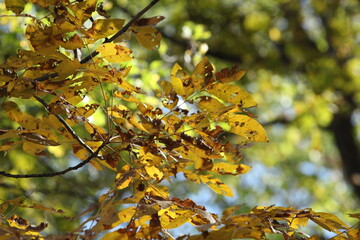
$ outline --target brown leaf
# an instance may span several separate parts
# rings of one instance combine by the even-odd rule
[[[139,19],[134,22],[133,26],[153,26],[155,25],[164,19],[166,18],[162,16],[154,16],[156,17],[147,18],[143,18]]]

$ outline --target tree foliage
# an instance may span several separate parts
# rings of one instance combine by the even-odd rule
[[[236,66],[217,71],[206,57],[199,61],[191,73],[184,70],[182,66],[174,64],[168,80],[161,80],[153,93],[146,92],[129,81],[127,76],[131,70],[131,63],[135,56],[128,43],[130,38],[135,38],[140,45],[149,50],[159,47],[162,36],[155,26],[165,18],[160,16],[141,18],[159,0],[154,0],[128,22],[124,19],[112,19],[96,0],[79,1],[37,0],[28,1],[47,11],[43,18],[24,14],[25,1],[5,1],[7,9],[15,13],[15,17],[25,17],[30,19],[25,30],[28,48],[19,50],[17,54],[8,58],[0,67],[0,96],[4,98],[1,106],[10,126],[0,130],[1,150],[8,154],[19,151],[32,156],[41,163],[57,151],[72,149],[72,158],[76,157],[78,163],[59,170],[45,171],[46,168],[34,168],[32,172],[26,172],[26,168],[13,168],[11,172],[1,169],[0,174],[5,178],[25,179],[46,178],[51,182],[54,178],[76,170],[82,171],[84,166],[89,164],[95,169],[113,177],[105,193],[101,194],[91,206],[83,206],[82,212],[68,218],[81,221],[78,226],[56,236],[47,232],[48,222],[34,223],[34,220],[12,212],[17,208],[65,216],[67,211],[33,201],[29,204],[22,197],[3,200],[0,206],[0,239],[110,239],[175,239],[169,231],[190,222],[200,231],[199,235],[177,237],[180,239],[226,239],[239,238],[266,239],[271,234],[281,235],[285,239],[320,239],[315,235],[310,237],[300,229],[310,220],[324,229],[336,233],[335,239],[359,239],[359,230],[346,224],[331,213],[316,212],[311,209],[298,210],[290,207],[255,207],[248,213],[238,214],[236,206],[224,210],[222,217],[210,212],[190,199],[181,199],[171,192],[171,182],[180,175],[193,184],[204,184],[217,194],[233,197],[233,191],[220,176],[245,174],[252,168],[242,163],[241,149],[255,142],[269,142],[266,133],[250,109],[257,105],[251,95],[236,84],[246,73]],[[144,101],[146,95],[154,95],[158,101],[154,104]],[[238,140],[233,142],[227,137],[231,134],[238,136]],[[33,117],[31,108],[43,109]],[[88,104],[85,98],[93,98]],[[25,100],[27,108],[21,107]],[[85,53],[85,57],[81,58],[81,52]],[[360,218],[354,213],[353,218]]]

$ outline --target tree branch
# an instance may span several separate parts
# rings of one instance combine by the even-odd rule
[[[98,154],[101,150],[103,148],[106,146],[107,142],[105,140],[101,146],[86,159],[80,163],[72,167],[70,167],[62,171],[57,172],[53,172],[34,174],[11,174],[4,171],[0,171],[0,175],[2,175],[6,177],[15,178],[33,178],[48,177],[52,177],[65,174],[66,173],[70,171],[76,170],[82,167],[88,163],[94,158],[97,157]]]
[[[76,141],[90,153],[94,153],[94,151],[78,136],[75,132],[66,122],[60,115],[54,114],[54,115],[62,124],[72,136]],[[48,104],[41,98],[37,96],[35,96],[33,97],[37,99],[48,111]]]
[[[121,29],[114,35],[110,38],[105,40],[104,41],[102,44],[111,42],[113,41],[127,31],[136,20],[137,20],[146,12],[158,2],[160,0],[154,0],[151,2],[142,10],[135,16]],[[57,73],[52,73],[50,74],[46,74],[38,78],[34,79],[34,81],[43,81],[59,76],[59,74]],[[94,51],[79,62],[82,64],[83,64],[87,62],[94,57],[100,53],[96,51]]]

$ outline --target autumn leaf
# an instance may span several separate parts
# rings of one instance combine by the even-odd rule
[[[160,220],[161,226],[166,229],[171,229],[176,228],[180,226],[189,221],[191,217],[195,214],[193,211],[189,210],[181,209],[174,207],[168,207],[170,208],[161,209],[158,213]]]
[[[182,95],[180,96],[185,96],[185,91],[182,80],[181,78],[176,76],[179,70],[183,70],[182,69],[178,64],[175,64],[172,69],[171,72],[171,82],[172,86],[177,94]]]
[[[230,187],[222,182],[220,179],[212,177],[211,175],[201,175],[199,176],[202,182],[208,186],[215,192],[222,195],[230,197],[233,197],[233,193]]]
[[[213,81],[213,67],[209,61],[205,56],[195,67],[195,69],[192,75],[193,82],[195,87],[197,90],[201,90]]]
[[[26,3],[26,1],[24,0],[5,0],[5,5],[7,10],[11,10],[12,11],[16,14],[20,14],[24,9],[24,7]]]
[[[59,141],[57,137],[54,133],[49,130],[39,129],[35,129],[37,130],[25,131],[19,131],[18,135],[29,141],[40,145],[49,146],[56,146],[60,145]]]
[[[114,43],[107,43],[100,45],[97,50],[97,52],[99,52],[101,56],[101,58],[104,58],[111,63],[118,63],[131,61],[133,58],[129,55],[133,52],[131,50],[127,48],[120,45],[118,45]]]
[[[160,42],[162,38],[162,36],[160,32],[156,29],[152,27],[148,26],[146,27],[132,27],[133,32],[135,32],[135,35],[138,42],[144,47],[150,50],[154,48],[154,47],[159,48],[160,46]]]
[[[263,128],[256,120],[245,115],[230,115],[228,118],[229,125],[231,126],[230,132],[232,132],[236,134],[244,137],[248,140],[255,142],[267,142],[269,141],[266,134],[264,129]]]
[[[163,172],[160,171],[157,167],[153,166],[145,166],[145,169],[149,176],[156,179],[160,181],[163,177],[164,176]]]
[[[165,19],[165,17],[161,16],[154,16],[156,17],[146,18],[141,18],[135,21],[133,25],[134,26],[153,26],[157,24],[161,21]]]
[[[242,70],[237,70],[237,66],[235,66],[231,68],[225,68],[216,73],[216,80],[223,83],[232,82],[239,80],[245,75],[246,71]]]
[[[209,93],[210,93],[217,97],[225,102],[235,104],[237,107],[242,108],[247,108],[256,106],[256,103],[249,93],[242,89],[236,85],[219,83],[214,83],[216,84],[213,84],[208,87]]]
[[[21,111],[21,110],[15,102],[11,101],[7,101],[2,104],[2,106],[5,111],[7,116],[13,121],[18,123],[23,127],[28,130],[35,129],[42,129],[46,128],[42,121],[39,119],[37,119],[30,115]]]
[[[340,234],[342,229],[347,229],[349,228],[344,222],[334,215],[329,213],[320,212],[316,212],[311,218],[311,220],[323,228],[329,231],[334,232],[338,234]]]
[[[252,168],[248,166],[243,164],[241,164],[235,165],[224,162],[219,162],[221,163],[215,163],[213,166],[211,171],[215,172],[222,175],[234,175],[245,174]]]
[[[94,40],[96,40],[110,36],[114,34],[119,31],[122,27],[125,21],[124,19],[96,19],[93,23],[91,28],[86,32],[86,37],[91,38]]]
[[[64,80],[62,79],[64,79],[70,75],[75,73],[75,72],[81,65],[77,59],[72,60],[68,59],[67,59],[63,61],[54,69],[54,72],[58,73],[58,79]]]

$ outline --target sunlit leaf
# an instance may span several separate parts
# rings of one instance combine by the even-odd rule
[[[28,141],[41,145],[48,146],[56,146],[60,145],[60,144],[56,135],[52,132],[48,130],[42,129],[35,129],[37,130],[27,131],[21,131],[20,130],[19,135]]]
[[[207,185],[215,192],[222,195],[230,197],[233,197],[233,193],[230,187],[223,183],[220,179],[212,177],[213,176],[207,175],[201,175],[199,176],[202,182]]]
[[[171,72],[171,83],[176,93],[183,96],[185,95],[185,90],[183,86],[183,84],[181,78],[176,76],[178,71],[183,69],[177,64],[175,64],[172,69]]]
[[[155,47],[158,48],[160,47],[160,42],[162,38],[162,36],[160,32],[156,29],[152,27],[148,26],[146,27],[132,27],[133,32],[135,32],[137,41],[144,47],[150,50]]]
[[[180,226],[189,221],[191,216],[195,213],[190,210],[175,209],[171,207],[168,208],[164,209],[163,209],[158,212],[160,219],[161,226],[166,229],[171,229],[176,228]]]
[[[228,117],[229,125],[230,123],[231,128],[230,132],[232,132],[238,135],[242,136],[251,141],[258,142],[268,142],[268,139],[264,129],[263,128],[256,120],[245,115],[232,115]]]
[[[230,69],[231,68],[225,68],[216,73],[216,80],[221,82],[223,83],[232,82],[236,81],[240,79],[245,75],[246,71],[242,70],[237,70],[237,66],[235,66]]]
[[[40,119],[37,119],[30,115],[26,113],[22,112],[16,103],[12,101],[7,101],[2,104],[3,109],[6,111],[6,114],[11,120],[16,122],[26,129],[30,130],[33,129],[41,129],[45,128],[44,124],[43,123]]]
[[[87,31],[87,37],[91,38],[95,40],[107,37],[112,35],[119,31],[122,27],[125,21],[124,19],[96,19],[93,23],[91,28]]]
[[[194,71],[192,75],[193,82],[196,89],[201,90],[213,81],[213,67],[206,57],[205,57],[197,64]]]
[[[252,168],[248,166],[243,164],[241,164],[235,165],[224,162],[219,162],[221,163],[215,163],[211,171],[215,172],[219,174],[226,175],[232,175],[245,174]]]
[[[241,108],[247,108],[256,106],[256,103],[249,93],[242,89],[236,85],[226,84],[220,83],[216,83],[211,85],[208,87],[210,93],[227,103],[232,103]]]
[[[165,17],[161,16],[154,16],[156,17],[146,18],[141,18],[135,21],[134,26],[153,26],[157,24],[161,21],[165,19]]]
[[[25,7],[26,1],[24,0],[5,0],[5,3],[7,10],[10,10],[17,14],[20,14],[24,9],[24,5]]]
[[[39,156],[44,155],[43,151],[45,150],[45,146],[43,145],[37,144],[31,141],[29,141],[25,140],[24,142],[23,140],[23,150],[28,153],[35,156]]]
[[[112,43],[107,43],[100,45],[97,50],[101,55],[101,57],[106,59],[107,60],[111,63],[118,63],[131,61],[133,58],[129,55],[133,52],[131,50],[123,46]]]
[[[342,229],[347,229],[348,227],[344,222],[334,215],[329,213],[320,212],[316,212],[314,217],[311,217],[311,220],[323,228],[329,231],[334,232],[338,234],[340,234]]]
[[[149,176],[158,180],[161,180],[162,179],[164,175],[163,172],[160,171],[157,167],[153,166],[145,166],[145,169]]]

